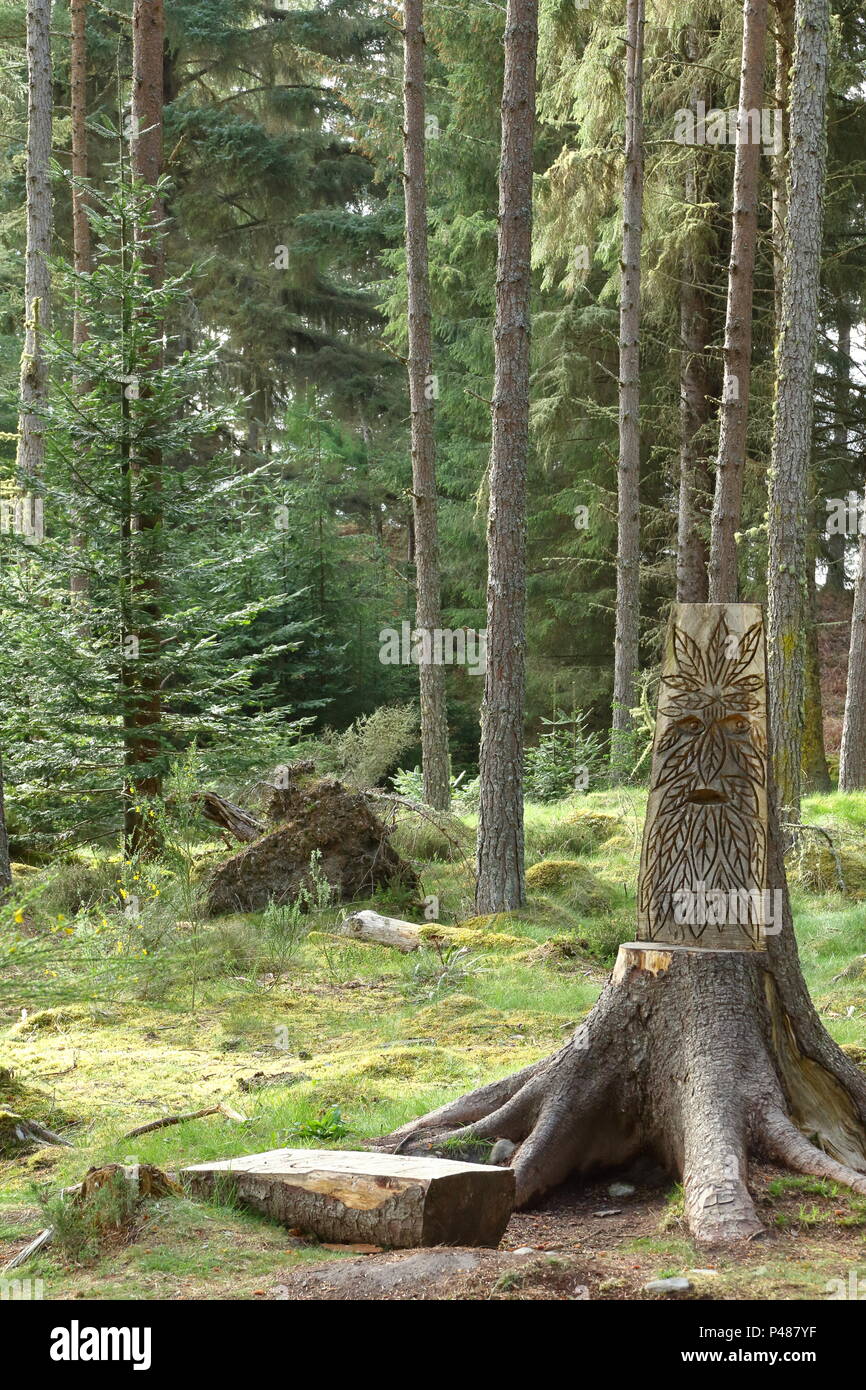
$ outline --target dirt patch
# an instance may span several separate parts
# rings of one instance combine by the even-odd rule
[[[632,1193],[616,1197],[610,1194],[611,1176],[595,1184],[566,1183],[533,1211],[514,1213],[498,1250],[459,1248],[384,1253],[301,1267],[265,1289],[264,1297],[285,1301],[509,1301],[578,1301],[647,1299],[665,1297],[645,1292],[644,1285],[661,1274],[684,1274],[692,1288],[677,1297],[705,1300],[828,1298],[828,1278],[866,1261],[863,1242],[866,1217],[856,1201],[827,1189],[808,1190],[769,1165],[755,1169],[751,1185],[767,1234],[722,1254],[695,1246],[688,1237],[670,1184],[623,1175]]]

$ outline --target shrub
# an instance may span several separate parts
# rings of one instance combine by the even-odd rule
[[[585,791],[590,783],[601,779],[605,765],[604,740],[600,734],[590,732],[587,727],[589,715],[585,712],[573,711],[569,716],[554,708],[552,719],[542,718],[543,730],[536,745],[525,750],[524,788],[526,797],[544,803],[559,800],[577,789]]]
[[[474,847],[474,833],[457,818],[444,812],[430,812],[428,817],[406,809],[399,809],[391,842],[399,854],[410,860],[450,862],[472,855]]]
[[[413,704],[381,706],[370,714],[359,717],[344,731],[327,730],[322,737],[317,763],[352,788],[363,790],[375,786],[394,768],[403,754],[416,743],[418,735],[418,712]]]
[[[478,809],[480,790],[480,777],[465,781],[465,771],[450,778],[451,805],[452,811],[473,812]],[[411,770],[399,769],[391,779],[395,792],[406,799],[423,803],[423,774],[421,768],[417,766]]]
[[[55,1250],[71,1263],[86,1264],[98,1258],[106,1242],[127,1239],[132,1229],[138,1204],[138,1189],[119,1171],[108,1181],[95,1188],[86,1198],[56,1194],[37,1193],[37,1198],[43,1211],[46,1224],[53,1227],[52,1243]]]

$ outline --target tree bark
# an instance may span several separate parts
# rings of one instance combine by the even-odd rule
[[[450,780],[445,671],[434,659],[433,632],[441,627],[441,597],[435,461],[433,366],[428,255],[425,130],[425,42],[423,0],[404,0],[404,186],[406,254],[408,294],[408,371],[410,395],[413,487],[414,553],[416,576],[416,628],[430,634],[430,641],[423,646],[419,669],[422,763],[425,802],[437,809],[447,810],[450,804]]]
[[[523,729],[525,686],[526,528],[526,480],[529,440],[530,324],[533,151],[538,23],[537,0],[508,0],[505,33],[505,65],[502,104],[502,138],[499,178],[499,237],[496,286],[495,357],[488,525],[487,658],[480,752],[480,801],[477,852],[476,912],[482,914],[518,908],[525,902],[523,815]]]
[[[2,754],[0,754],[0,892],[11,885],[11,872],[7,830],[6,828],[4,794],[4,781],[2,759]]]
[[[817,589],[815,575],[817,559],[817,519],[814,503],[809,509],[806,566],[806,610],[804,628],[804,725],[801,763],[805,790],[809,792],[828,792],[833,789],[826,757],[823,720],[823,699],[821,685],[821,665],[818,635]]]
[[[839,787],[841,791],[854,791],[866,788],[866,534],[861,534],[859,540],[858,563],[855,581],[854,602],[852,614],[846,696],[840,754]]]
[[[838,451],[834,464],[835,473],[844,477],[847,473],[849,432],[847,425],[847,413],[850,409],[850,379],[852,314],[848,304],[842,299],[838,307],[836,320],[837,336],[837,361],[834,386],[834,404],[836,417],[833,430],[834,452]],[[826,586],[828,590],[840,595],[846,592],[846,567],[847,539],[844,530],[840,530],[827,537],[827,565]]]
[[[715,492],[712,516],[709,573],[709,597],[712,602],[736,601],[738,591],[736,533],[740,526],[747,438],[751,359],[753,283],[757,237],[760,142],[747,113],[761,111],[763,96],[763,74],[767,26],[767,0],[744,0],[742,56],[733,189],[732,226],[724,348],[724,370]]]
[[[86,180],[88,176],[88,156],[86,123],[87,109],[87,53],[86,34],[87,0],[70,0],[71,36],[70,68],[72,172],[73,180]],[[77,275],[91,274],[92,269],[92,246],[85,191],[73,182],[72,197],[73,264]],[[77,348],[87,339],[88,329],[80,306],[80,292],[76,287],[73,327],[73,343]]]
[[[774,152],[772,174],[772,219],[774,282],[775,337],[777,346],[781,338],[783,319],[783,288],[788,211],[788,154],[790,131],[790,75],[794,46],[794,0],[775,0],[777,19],[775,41],[776,77],[775,99],[777,108],[782,114],[782,148]],[[830,791],[831,783],[825,752],[824,741],[815,568],[817,560],[817,517],[813,502],[809,507],[806,567],[806,605],[804,629],[804,719],[801,763],[805,787],[810,791]]]
[[[791,91],[789,175],[789,217],[782,301],[782,327],[779,345],[769,494],[768,639],[772,726],[776,780],[783,819],[797,821],[800,815],[804,688],[804,654],[803,631],[806,609],[806,512],[812,436],[815,341],[821,261],[823,192],[826,161],[825,112],[829,26],[829,0],[797,0],[795,58]]]
[[[596,1004],[568,1042],[550,1057],[441,1107],[380,1140],[381,1147],[419,1153],[446,1149],[455,1158],[461,1141],[510,1139],[518,1205],[527,1206],[572,1174],[591,1174],[650,1154],[683,1181],[686,1219],[696,1240],[709,1244],[733,1243],[760,1233],[761,1225],[747,1185],[750,1157],[770,1159],[866,1193],[866,1076],[827,1034],[808,994],[800,967],[786,883],[770,753],[764,737],[767,715],[762,636],[750,604],[739,612],[694,605],[710,641],[687,640],[681,608],[667,650],[680,653],[679,667],[662,669],[669,703],[660,711],[654,752],[651,808],[645,828],[639,894],[641,920],[655,938],[621,945],[617,963]],[[672,940],[671,917],[652,911],[681,881],[680,864],[689,883],[701,888],[709,866],[719,887],[739,892],[764,883],[772,908],[740,950],[714,926],[683,928],[681,943]]]
[[[644,0],[626,0],[626,95],[620,299],[619,375],[619,451],[617,475],[617,509],[618,521],[614,675],[610,769],[615,782],[630,773],[633,757],[631,712],[637,702],[635,683],[639,660],[640,578],[640,355],[641,257],[643,201],[643,86]]]
[[[44,425],[42,417],[47,391],[47,368],[42,341],[51,327],[51,289],[49,263],[52,229],[52,205],[50,166],[52,141],[51,0],[27,0],[28,122],[26,172],[25,331],[20,374],[20,403],[17,454],[17,467],[21,481],[42,477],[44,463]]]
[[[775,105],[782,114],[782,149],[774,152],[772,170],[772,223],[774,282],[774,305],[777,343],[782,324],[782,290],[784,274],[785,246],[788,212],[788,157],[790,122],[790,75],[794,46],[794,0],[774,0],[776,12],[775,41]]]
[[[133,613],[137,626],[137,657],[126,668],[127,711],[125,716],[127,783],[124,820],[125,843],[129,852],[150,854],[153,849],[145,801],[159,796],[163,785],[160,769],[161,678],[159,656],[160,588],[158,570],[162,460],[160,448],[151,446],[132,459],[130,471],[135,513],[131,548]],[[133,13],[131,162],[133,179],[137,187],[155,190],[136,231],[152,290],[161,286],[164,270],[163,242],[158,230],[165,211],[155,189],[161,173],[163,117],[163,56],[165,40],[164,0],[134,0]],[[148,375],[162,366],[161,350],[151,351],[140,364],[139,397],[146,399],[150,390]]]
[[[708,464],[702,434],[710,415],[706,352],[709,340],[710,325],[704,285],[709,281],[710,268],[706,257],[691,248],[684,256],[680,294],[680,420],[681,430],[677,552],[677,599],[681,602],[705,602],[708,594],[707,545],[700,524],[710,490]],[[685,198],[692,205],[699,203],[698,151],[696,146],[692,151],[686,177]],[[693,30],[689,36],[688,59],[696,62],[699,56]],[[690,93],[690,106],[696,110],[699,98],[697,85]]]
[[[87,0],[70,0],[71,39],[70,66],[72,173],[73,179],[72,206],[73,262],[76,275],[89,275],[92,271],[92,245],[86,195],[77,182],[88,178],[88,157],[86,124],[87,106],[87,53],[86,34]],[[76,282],[73,321],[73,345],[77,349],[87,340],[88,330],[81,305],[81,288]],[[70,579],[70,591],[74,601],[79,601],[89,588],[87,570],[74,567]],[[86,550],[86,535],[79,529],[73,537],[73,549],[80,555]],[[87,390],[86,379],[79,377],[78,385],[80,390]]]

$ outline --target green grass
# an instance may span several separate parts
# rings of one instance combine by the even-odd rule
[[[525,911],[473,922],[471,863],[458,857],[420,861],[423,895],[437,895],[442,924],[469,923],[472,944],[465,956],[425,950],[424,959],[329,935],[341,909],[311,913],[270,984],[266,973],[275,963],[259,913],[201,926],[194,965],[200,976],[193,1008],[187,975],[191,967],[190,943],[172,918],[170,882],[159,896],[159,927],[167,933],[148,956],[137,954],[137,931],[156,934],[156,917],[132,928],[111,903],[84,897],[81,886],[117,879],[117,865],[88,859],[63,882],[64,868],[17,878],[11,909],[26,913],[21,956],[8,958],[0,999],[0,1066],[14,1069],[14,1083],[0,1077],[0,1101],[69,1135],[74,1149],[44,1149],[0,1165],[0,1247],[35,1233],[42,1223],[32,1184],[55,1192],[100,1163],[140,1161],[177,1172],[183,1165],[281,1146],[354,1147],[455,1096],[544,1056],[559,1046],[596,999],[618,941],[633,937],[642,794],[626,790],[571,798],[560,806],[527,807],[528,861],[580,858],[611,891],[610,905],[595,915],[574,911],[567,883],[532,896]],[[201,1205],[180,1197],[148,1204],[132,1239],[79,1266],[48,1250],[27,1272],[46,1278],[49,1297],[252,1297],[302,1260],[324,1257],[320,1248],[293,1246],[286,1232],[231,1206]],[[866,947],[866,908],[835,891],[819,895],[797,890],[793,905],[804,970],[826,1026],[840,1042],[866,1054],[866,976],[836,979]],[[771,1192],[782,1228],[823,1238],[829,1228],[862,1242],[863,1212],[846,1202],[841,1216],[833,1216],[837,1196],[798,1178]],[[803,816],[843,836],[866,822],[866,796],[833,796],[809,799]],[[634,1248],[669,1271],[707,1263],[678,1233],[660,1229]],[[162,1114],[190,1110],[223,1101],[248,1117],[243,1125],[217,1115],[125,1140],[126,1130]],[[239,1081],[259,1072],[292,1072],[297,1083],[245,1092]],[[802,1273],[781,1262],[767,1287],[802,1289]],[[104,919],[124,950],[106,950],[94,928]],[[742,1298],[755,1282],[731,1272],[726,1287]],[[815,1267],[824,1279],[836,1275],[829,1258]],[[335,1107],[346,1132],[326,1120]]]

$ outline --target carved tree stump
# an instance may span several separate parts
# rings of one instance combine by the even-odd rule
[[[670,624],[663,663],[652,772],[641,858],[638,924],[640,939],[740,949],[763,949],[773,901],[767,897],[768,788],[766,663],[760,606],[744,605],[679,605],[677,619]]]
[[[749,1156],[759,1155],[866,1193],[866,1078],[826,1032],[812,1004],[800,969],[787,890],[766,731],[766,690],[761,613],[754,605],[677,605],[666,649],[639,886],[639,927],[646,939],[625,945],[594,1009],[563,1048],[547,1059],[452,1102],[387,1136],[381,1145],[410,1152],[434,1151],[445,1138],[512,1140],[518,1205],[528,1205],[572,1173],[590,1173],[650,1153],[684,1182],[686,1217],[696,1239],[709,1244],[738,1241],[762,1231],[747,1184]]]

